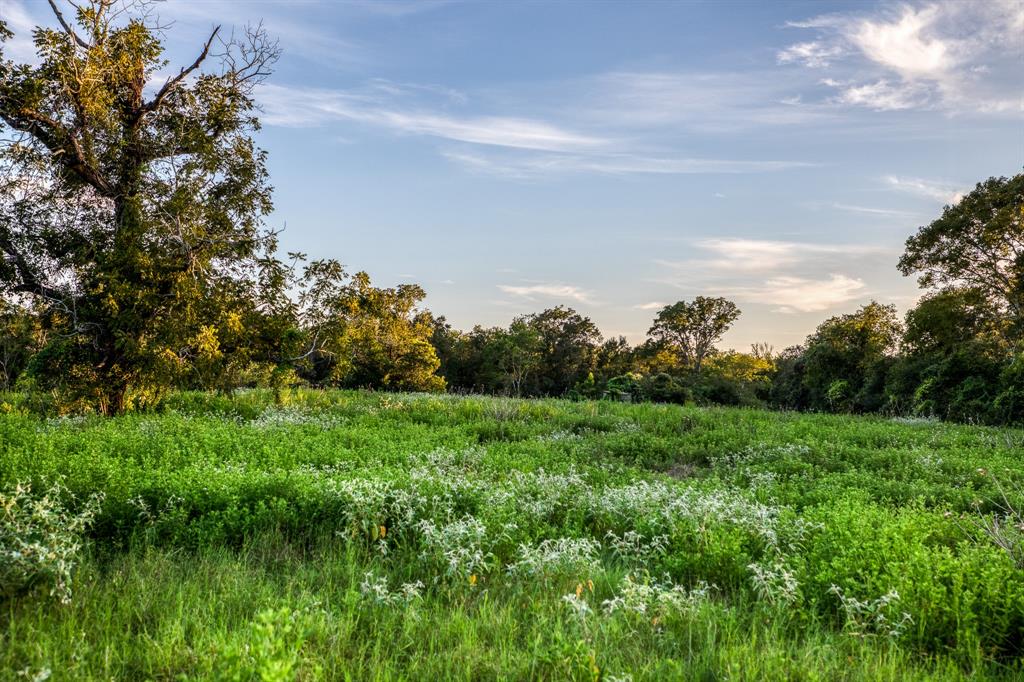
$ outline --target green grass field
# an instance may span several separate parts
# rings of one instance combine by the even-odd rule
[[[655,405],[344,392],[299,392],[276,408],[267,394],[252,391],[231,399],[186,393],[172,396],[159,414],[46,420],[18,413],[14,395],[0,409],[0,487],[5,492],[4,596],[0,602],[0,679],[74,680],[561,679],[597,680],[736,679],[1019,679],[1024,672],[1024,571],[974,523],[1000,513],[1000,504],[1024,505],[1024,432],[935,423]],[[68,594],[43,577],[17,579],[10,547],[17,533],[27,534],[42,562],[75,561]],[[76,556],[45,546],[76,512],[92,504],[96,510]],[[54,528],[51,534],[16,525],[16,517]],[[59,481],[47,507],[36,500]]]

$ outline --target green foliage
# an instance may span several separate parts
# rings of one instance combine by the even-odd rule
[[[34,354],[38,349],[41,339],[38,317],[20,306],[0,300],[0,390],[11,390],[28,367]]]
[[[920,272],[919,281],[923,287],[940,286],[966,286],[979,292],[995,309],[1006,313],[1019,332],[1024,312],[1024,173],[1011,177],[992,178],[980,183],[954,205],[946,206],[941,217],[924,227],[907,240],[905,253],[898,264],[904,275]]]
[[[84,2],[68,22],[58,13],[59,29],[40,27],[33,34],[38,64],[15,64],[0,51],[0,125],[7,134],[0,150],[0,253],[0,290],[4,297],[29,297],[40,313],[45,345],[31,368],[38,384],[62,393],[68,401],[82,400],[108,413],[153,403],[195,364],[202,375],[229,345],[219,334],[214,321],[252,303],[261,257],[274,251],[275,236],[262,228],[262,217],[272,209],[264,155],[249,137],[258,127],[251,90],[266,74],[278,51],[261,32],[247,32],[241,41],[225,41],[223,67],[215,73],[201,69],[217,34],[211,35],[194,64],[147,91],[147,83],[166,67],[158,31],[140,15],[122,12],[109,1]]]
[[[727,671],[740,664],[783,679],[794,675],[793,656],[826,677],[991,676],[1019,674],[1016,652],[1024,622],[1024,580],[1010,553],[977,525],[1004,519],[1006,501],[1020,509],[1022,432],[938,423],[595,401],[543,401],[299,390],[276,407],[271,391],[243,391],[233,396],[190,393],[168,395],[159,414],[43,419],[15,411],[0,417],[0,487],[63,477],[62,501],[104,494],[86,534],[94,549],[78,569],[73,601],[59,610],[37,592],[11,598],[0,644],[0,669],[61,669],[74,677],[228,679],[333,679],[384,670],[452,676],[452,656],[474,677],[632,673],[634,680]],[[848,655],[865,667],[850,673]],[[135,645],[142,630],[149,647]]]
[[[684,366],[699,374],[704,360],[712,350],[714,346],[740,315],[740,311],[734,303],[723,298],[698,296],[691,302],[681,301],[663,308],[656,317],[648,333],[657,343],[667,346],[679,355]]]
[[[445,389],[445,380],[435,374],[441,363],[430,341],[434,331],[433,320],[429,313],[418,308],[426,294],[419,285],[401,285],[396,288],[379,288],[372,286],[369,276],[363,271],[349,277],[337,261],[319,260],[307,265],[302,278],[305,286],[299,298],[303,329],[312,339],[312,352],[308,354],[308,363],[300,369],[300,375],[317,385],[383,388],[393,390],[441,391]]]
[[[0,599],[7,599],[39,586],[49,587],[49,594],[65,604],[71,602],[73,570],[80,559],[83,534],[91,524],[103,495],[93,495],[80,510],[72,510],[66,501],[67,491],[60,484],[55,484],[41,496],[33,496],[31,484],[18,484],[6,492],[0,492],[0,592]]]
[[[814,409],[844,411],[872,411],[877,409],[883,387],[886,360],[895,352],[902,330],[896,315],[895,306],[871,302],[854,313],[831,318],[820,325],[814,334],[808,337],[802,355],[802,381],[810,407]]]

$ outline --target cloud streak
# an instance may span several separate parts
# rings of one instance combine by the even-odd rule
[[[310,127],[344,123],[366,125],[398,135],[420,136],[460,143],[464,146],[440,150],[445,158],[469,170],[498,177],[524,179],[574,174],[604,174],[609,175],[654,174],[668,175],[758,173],[811,167],[813,163],[783,159],[725,159],[670,155],[671,149],[656,155],[613,131],[594,133],[535,118],[518,116],[453,114],[448,109],[468,104],[469,99],[465,94],[436,86],[403,84],[377,79],[359,88],[344,90],[264,84],[257,89],[257,98],[264,111],[263,121],[269,125],[287,127]],[[443,100],[423,103],[424,97]]]
[[[775,271],[811,261],[840,256],[847,258],[851,256],[877,255],[885,251],[877,246],[842,244],[835,245],[737,238],[715,238],[696,241],[695,246],[714,255],[712,259],[693,260],[682,263],[661,262],[678,267],[685,267],[699,264],[706,268],[730,272],[764,272]]]
[[[368,124],[405,134],[425,135],[467,143],[543,151],[564,151],[599,148],[608,145],[607,140],[533,119],[497,116],[459,117],[433,111],[394,108],[387,103],[385,95],[392,94],[400,87],[390,86],[391,93],[381,93],[381,89],[357,91],[345,91],[264,84],[258,88],[257,98],[265,112],[264,120],[267,124],[288,127],[301,127],[321,125],[335,121],[347,121]]]
[[[576,286],[559,283],[540,283],[528,285],[498,285],[498,289],[507,294],[533,301],[539,299],[546,299],[569,300],[581,303],[592,303],[591,295],[588,291]]]
[[[768,279],[761,286],[735,287],[724,289],[725,295],[744,301],[775,306],[774,310],[781,313],[810,312],[819,312],[856,299],[867,293],[867,287],[863,280],[840,274],[830,274],[827,278],[817,279],[794,276],[779,276]]]
[[[684,289],[693,289],[696,283],[702,288],[713,282],[715,292],[740,302],[772,306],[773,311],[783,313],[820,312],[862,297],[870,292],[862,278],[842,273],[841,268],[850,267],[853,262],[887,253],[886,249],[870,245],[826,244],[733,238],[716,238],[696,241],[694,246],[712,256],[681,261],[654,261],[674,273],[667,282]]]
[[[614,175],[639,174],[667,174],[671,175],[761,173],[814,166],[809,163],[793,161],[758,161],[723,159],[689,158],[664,158],[626,154],[557,154],[517,156],[487,154],[462,150],[447,150],[441,153],[448,159],[473,171],[496,176],[518,179],[528,179],[578,173],[588,173]]]
[[[963,197],[964,191],[951,183],[908,177],[887,176],[884,180],[892,189],[902,192],[909,193],[937,200],[945,204],[955,204]]]

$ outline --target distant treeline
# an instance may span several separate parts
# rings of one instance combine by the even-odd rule
[[[934,286],[901,321],[894,306],[871,302],[854,312],[826,319],[801,345],[778,351],[758,344],[748,352],[716,349],[716,345],[740,314],[738,307],[723,298],[701,297],[667,306],[656,315],[645,342],[632,346],[622,337],[605,339],[590,319],[563,305],[514,319],[508,327],[481,327],[462,332],[419,306],[426,294],[418,285],[374,288],[365,272],[350,276],[334,261],[315,261],[303,269],[301,294],[284,315],[269,315],[255,308],[230,314],[200,328],[187,370],[170,379],[165,386],[229,391],[239,387],[302,385],[424,391],[449,391],[509,395],[778,407],[782,409],[908,415],[995,424],[1024,422],[1024,344],[1021,339],[1022,203],[1024,176],[986,181],[910,240],[899,266],[905,273],[921,273],[923,285]],[[62,394],[47,369],[61,344],[48,327],[45,312],[7,302],[1,314],[0,381],[5,388],[38,389],[41,376],[54,397]],[[268,358],[265,349],[284,339],[296,350],[287,358]]]
[[[251,137],[260,124],[253,89],[268,76],[280,50],[259,25],[227,37],[214,30],[194,61],[171,77],[162,55],[163,30],[152,29],[134,4],[110,14],[108,2],[81,9],[71,24],[59,12],[32,33],[37,59],[19,64],[6,48],[13,29],[0,17],[0,386],[19,393],[8,398],[49,410],[95,410],[108,415],[154,406],[175,387],[227,391],[246,386],[286,387],[299,384],[427,391],[455,390],[506,394],[774,406],[781,408],[917,415],[995,423],[1024,422],[1024,176],[988,179],[909,239],[898,266],[905,275],[917,275],[927,294],[902,322],[892,307],[871,303],[854,313],[826,320],[801,346],[777,352],[760,345],[748,353],[717,350],[716,345],[741,312],[732,302],[711,295],[671,304],[658,313],[644,343],[633,348],[621,338],[605,340],[591,320],[563,306],[515,319],[508,327],[457,331],[421,306],[425,293],[418,285],[376,288],[365,273],[348,274],[336,260],[308,260],[303,253],[279,257],[277,235],[264,224],[273,206],[265,155]],[[216,38],[219,65],[206,63]]]

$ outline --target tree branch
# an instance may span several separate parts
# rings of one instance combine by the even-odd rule
[[[91,49],[92,45],[82,40],[67,22],[61,12],[58,8],[54,0],[48,0],[49,4],[57,19],[67,35],[71,37],[74,41],[77,44],[84,49]]]
[[[79,141],[61,124],[33,110],[19,109],[12,114],[0,107],[0,117],[13,128],[31,135],[45,146],[54,156],[58,157],[58,163],[76,174],[85,182],[91,186],[102,196],[110,198],[114,196],[113,186],[86,160],[84,151]]]
[[[22,282],[11,289],[15,293],[33,293],[54,300],[62,300],[63,296],[61,292],[42,283],[40,279],[23,255],[16,247],[9,234],[5,231],[0,231],[0,249],[13,265]]]
[[[204,46],[200,54],[190,66],[181,69],[178,75],[168,80],[150,102],[144,104],[139,113],[151,112],[156,111],[161,105],[163,101],[170,92],[189,75],[199,67],[208,55],[212,43],[220,31],[221,27],[217,26],[213,31]]]

